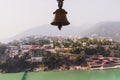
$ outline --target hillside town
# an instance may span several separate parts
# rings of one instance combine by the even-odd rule
[[[55,70],[59,71],[66,70],[93,70],[100,69],[98,70],[115,68],[120,68],[120,43],[109,38],[102,37],[98,38],[77,37],[67,36],[58,36],[54,37],[48,36],[29,36],[24,38],[10,42],[7,44],[0,44],[0,72],[12,72],[31,71],[44,71]]]

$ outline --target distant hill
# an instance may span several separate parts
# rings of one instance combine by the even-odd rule
[[[43,26],[34,27],[23,32],[11,38],[7,39],[0,39],[0,41],[5,42],[7,42],[22,38],[23,37],[34,35],[38,35],[53,36],[59,36],[57,35],[64,36],[69,35],[76,36],[74,35],[81,36],[82,36],[82,33],[89,27],[91,26],[89,25],[84,25],[76,27],[74,26],[63,26],[61,31],[59,30],[58,30],[57,26],[45,25],[41,25]]]
[[[63,26],[62,30],[60,32],[56,26],[46,25],[44,25],[32,28],[17,35],[11,38],[4,40],[8,42],[8,41],[12,41],[12,40],[21,38],[26,36],[37,35],[42,35],[53,36],[62,35],[60,36],[65,35],[70,35],[77,36],[75,35],[80,36],[93,37],[93,35],[97,37],[111,37],[111,38],[116,40],[120,39],[120,22],[110,21],[112,22],[101,22],[94,25],[84,25],[76,27],[74,26]]]
[[[62,35],[60,36],[69,35],[76,36],[74,35],[82,36],[82,34],[89,26],[88,25],[84,25],[79,27],[71,26],[63,26],[62,30],[57,30],[59,29],[55,26],[47,25],[43,25],[41,26],[35,27],[21,33],[17,35],[10,39],[14,39],[21,38],[26,36],[37,35],[42,35],[53,36]]]
[[[93,37],[91,36],[102,37],[110,37],[116,40],[120,39],[120,22],[101,22],[94,25],[94,26],[87,30],[86,31],[84,36]]]

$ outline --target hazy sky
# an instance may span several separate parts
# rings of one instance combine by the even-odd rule
[[[57,8],[57,0],[0,0],[0,38],[8,38],[20,33],[21,32],[33,27],[39,26],[44,24],[48,24],[52,21],[54,16],[53,13]],[[68,20],[70,21],[71,25],[79,26],[85,24],[92,24],[103,21],[120,21],[120,0],[64,0],[64,7],[63,7],[68,13]]]

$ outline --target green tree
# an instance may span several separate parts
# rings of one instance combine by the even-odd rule
[[[0,56],[4,54],[7,47],[4,45],[0,45]]]

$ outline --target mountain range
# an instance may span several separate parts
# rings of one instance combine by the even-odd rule
[[[116,40],[120,39],[120,22],[116,21],[105,21],[107,22],[103,22],[97,23],[93,25],[84,25],[76,27],[74,26],[63,26],[62,30],[60,32],[56,26],[46,25],[44,25],[32,28],[17,35],[11,38],[7,39],[7,41],[11,41],[15,39],[17,39],[28,36],[35,35],[42,35],[53,36],[62,35],[60,36],[68,35],[77,36],[81,36],[92,37],[94,35],[97,37],[111,37],[111,38]]]
[[[120,22],[115,21],[117,22],[113,21],[109,22],[111,21],[108,22],[101,22],[94,25],[93,26],[93,27],[87,30],[85,35],[83,36],[86,36],[90,37],[95,34],[97,37],[109,37],[115,40],[119,40],[120,38]]]

